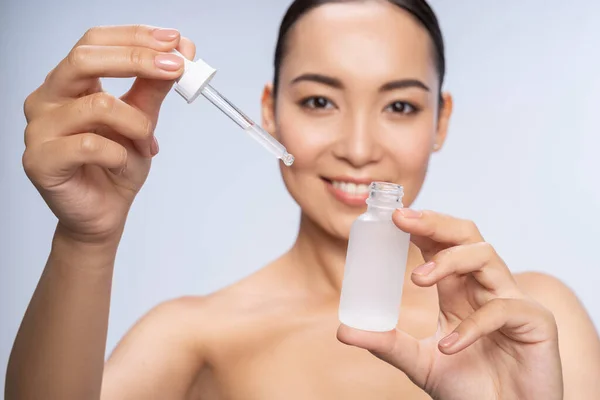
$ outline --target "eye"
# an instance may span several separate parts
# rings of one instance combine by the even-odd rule
[[[405,115],[412,114],[418,111],[417,107],[416,107],[409,103],[402,101],[396,101],[387,106],[385,110],[394,113],[404,114]]]
[[[327,109],[334,108],[333,103],[325,97],[317,96],[313,96],[305,99],[301,102],[301,105],[307,108],[312,109]]]

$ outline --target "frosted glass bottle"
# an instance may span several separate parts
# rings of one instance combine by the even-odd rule
[[[375,182],[370,185],[367,211],[354,222],[350,233],[339,307],[339,319],[343,324],[360,330],[384,332],[395,329],[398,321],[410,239],[410,235],[402,231],[393,224],[392,217],[394,210],[402,207],[403,187],[398,185],[382,182]]]

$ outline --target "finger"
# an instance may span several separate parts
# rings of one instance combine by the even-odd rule
[[[173,85],[173,81],[156,80],[141,78],[137,78],[131,88],[122,98],[125,102],[139,109],[150,117],[155,124],[163,101],[166,96]],[[183,37],[179,43],[178,49],[187,59],[193,59],[195,55],[195,46],[191,40]]]
[[[339,341],[345,344],[362,348],[369,351],[377,357],[401,370],[405,373],[417,384],[423,383],[426,376],[428,362],[425,358],[420,356],[420,345],[419,341],[405,332],[397,329],[389,332],[371,332],[354,329],[343,324],[341,324],[337,332],[337,337]]]
[[[430,211],[420,211],[409,209],[399,209],[394,212],[393,216],[393,220],[399,229],[411,234],[411,239],[415,245],[419,247],[426,257],[439,250],[440,244],[447,245],[456,245],[474,243],[484,241],[476,225],[470,221],[456,218],[443,214]]]
[[[27,96],[23,104],[23,112],[27,123],[33,120],[38,114],[38,110],[42,107],[43,103],[39,98],[39,88],[38,88]]]
[[[116,171],[123,171],[127,164],[127,151],[123,146],[102,136],[91,133],[84,133],[60,138],[46,142],[39,146],[27,149],[23,157],[25,171],[32,181],[45,188],[53,187],[62,183],[73,175],[81,165],[95,165]]]
[[[411,234],[426,237],[442,243],[457,244],[467,244],[482,241],[483,239],[478,229],[474,223],[470,221],[427,210],[421,211],[406,209],[397,209],[393,216],[393,219],[396,225],[401,229]]]
[[[119,26],[102,26],[94,27],[88,30],[77,43],[75,47],[82,45],[111,46],[139,46],[146,47],[160,51],[167,51],[174,48],[177,45],[180,38],[180,34],[177,30],[169,28],[163,28],[147,25],[123,25]]]
[[[48,77],[44,85],[46,95],[52,97],[74,97],[86,92],[96,82],[96,78],[103,77],[140,77],[152,79],[171,81],[179,77],[183,71],[183,60],[177,55],[138,46],[108,46],[82,45],[74,48],[71,52]]]
[[[137,78],[129,91],[122,97],[123,101],[137,108],[147,115],[151,119],[153,126],[157,127],[159,111],[166,96],[169,92],[174,82],[141,78]],[[184,37],[182,37],[179,43],[178,49],[184,57],[193,60],[195,53],[195,46],[192,41]],[[151,153],[154,155],[160,150],[155,136],[150,144]],[[135,141],[136,147],[141,148],[147,147],[147,143]]]
[[[447,355],[454,354],[465,349],[481,338],[499,330],[505,335],[513,340],[528,344],[551,340],[556,338],[556,326],[552,314],[541,306],[531,300],[519,299],[506,299],[496,298],[487,303],[460,323],[451,334],[439,341],[438,348]]]
[[[147,116],[139,110],[104,92],[83,97],[68,103],[41,117],[31,122],[26,129],[26,145],[40,141],[47,141],[60,136],[96,131],[98,128],[106,126],[117,132],[128,139],[137,141],[144,144],[138,148],[141,154],[147,157],[153,156],[150,147],[154,128],[153,124]]]
[[[457,246],[449,248],[438,253],[429,262],[414,269],[411,277],[414,283],[420,286],[425,287],[444,284],[443,280],[450,275],[462,275],[471,274],[479,284],[488,289],[497,293],[516,290],[516,284],[512,275],[506,265],[489,243],[483,242],[470,244]]]

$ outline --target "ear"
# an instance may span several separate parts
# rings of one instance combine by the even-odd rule
[[[446,92],[442,94],[443,103],[440,109],[438,119],[438,125],[434,143],[433,151],[437,152],[442,148],[446,139],[448,130],[449,122],[452,114],[453,108],[453,99],[450,93]]]
[[[272,137],[277,137],[276,132],[275,107],[275,102],[272,83],[267,83],[264,88],[261,100],[262,120],[262,126]]]

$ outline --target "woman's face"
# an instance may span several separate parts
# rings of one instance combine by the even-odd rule
[[[433,56],[433,46],[426,30],[402,9],[389,3],[372,1],[327,4],[313,9],[302,17],[288,33],[285,56],[280,71],[280,85],[274,108],[272,87],[267,85],[263,98],[263,126],[281,141],[296,159],[292,167],[281,167],[285,184],[305,215],[335,237],[347,239],[353,220],[366,209],[367,185],[373,181],[393,182],[404,186],[404,206],[411,204],[416,197],[423,183],[431,153],[443,143],[452,100],[446,95],[446,107],[438,109],[439,84]]]

